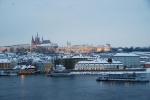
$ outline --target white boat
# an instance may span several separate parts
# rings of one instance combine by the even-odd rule
[[[11,76],[16,75],[18,74],[14,72],[10,72],[0,71],[0,76]]]
[[[55,67],[56,69],[55,70],[48,73],[47,76],[55,77],[59,77],[70,76],[71,75],[70,70],[64,69],[66,68],[62,65],[56,65]]]
[[[3,71],[0,71],[0,76],[8,76],[8,74]]]
[[[98,81],[124,81],[139,82],[149,82],[148,78],[146,77],[146,73],[107,73],[99,75],[96,79]]]

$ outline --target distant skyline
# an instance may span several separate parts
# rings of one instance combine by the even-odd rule
[[[30,44],[33,35],[34,37],[38,31],[39,37],[46,39],[50,39],[52,43],[56,43],[60,46],[66,46],[68,40],[73,45],[92,44],[95,46],[100,45],[104,45],[108,43],[113,47],[129,47],[133,46],[136,47],[140,46],[141,47],[150,46],[150,0],[0,0],[0,46],[12,45],[19,44]]]

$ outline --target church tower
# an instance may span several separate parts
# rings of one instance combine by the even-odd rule
[[[40,39],[38,35],[38,32],[37,35],[35,39],[35,44],[38,45],[40,44]]]
[[[32,35],[31,45],[35,45],[35,42],[33,37]]]
[[[42,37],[42,44],[43,42],[43,35]]]

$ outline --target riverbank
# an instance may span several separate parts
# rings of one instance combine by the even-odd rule
[[[82,75],[89,74],[93,75],[105,73],[115,72],[116,73],[134,73],[132,72],[141,73],[150,73],[150,68],[140,68],[132,69],[134,68],[130,69],[117,69],[113,70],[115,69],[109,70],[70,70],[70,74],[75,75],[80,75],[78,74]],[[4,72],[3,73],[4,75],[5,73],[5,76],[9,75],[10,76],[12,72],[13,74],[13,75],[29,75],[44,74],[48,74],[46,73],[40,72],[36,73],[38,72],[35,72],[31,74],[30,72],[28,73],[26,72],[25,74],[23,73],[19,74],[21,73],[19,73],[15,70],[16,71],[10,70],[5,70],[0,72]],[[1,76],[2,73],[0,73],[0,75],[1,77],[2,75]],[[15,72],[17,74],[14,74]]]

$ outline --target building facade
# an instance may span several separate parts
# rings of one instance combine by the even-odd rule
[[[94,50],[95,48],[91,46],[87,45],[73,45],[73,46],[59,47],[57,48],[56,52],[59,53],[63,53],[67,54],[74,53],[87,53],[94,52]]]
[[[75,66],[74,70],[102,70],[117,69],[123,69],[124,68],[122,63],[118,61],[114,61],[110,62],[106,60],[96,60],[94,61],[79,61],[79,62],[75,64]]]
[[[95,47],[87,44],[85,45],[76,45],[70,46],[72,45],[67,45],[66,47],[58,47],[56,50],[57,53],[63,53],[67,54],[74,53],[86,53],[101,52],[110,52],[110,48],[111,48],[109,44],[101,46],[97,46]],[[66,43],[68,44],[68,42]]]
[[[101,45],[97,46],[95,52],[110,52],[111,50],[110,44],[105,44],[107,45]]]
[[[11,62],[7,59],[0,59],[0,69],[11,69],[12,67],[11,66]]]
[[[140,68],[141,67],[140,60],[140,56],[136,55],[137,54],[127,53],[118,53],[114,55],[113,58],[115,60],[117,60],[123,63],[126,68]]]
[[[39,71],[45,72],[49,72],[49,71],[53,70],[53,64],[51,62],[45,61],[41,61],[43,62],[37,62],[36,65],[36,69]]]
[[[150,62],[145,62],[143,65],[144,68],[150,68]]]

